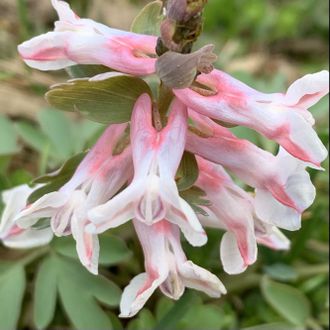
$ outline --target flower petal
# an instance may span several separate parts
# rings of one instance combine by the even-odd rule
[[[222,294],[226,294],[227,292],[224,286],[220,280],[213,274],[205,269],[194,264],[192,261],[189,260],[179,266],[179,271],[184,283],[186,287],[195,289],[205,293],[211,297],[219,298]]]
[[[253,217],[254,213],[252,200],[248,194],[234,183],[221,166],[217,166],[198,157],[199,173],[199,177],[196,185],[206,192],[206,197],[212,204],[206,208],[212,210],[213,214],[218,217],[219,227],[225,226],[225,229],[233,235],[226,235],[225,241],[229,246],[228,237],[233,237],[235,244],[231,242],[231,246],[236,247],[241,256],[244,268],[256,262],[257,252],[256,240],[254,232],[254,221]],[[221,250],[221,255],[225,270],[231,273],[236,269],[232,270],[233,265],[231,263],[227,264],[230,258],[226,258],[226,251]]]
[[[229,274],[238,274],[243,272],[247,269],[248,265],[244,261],[241,253],[239,249],[236,237],[233,232],[226,232],[223,236],[221,241],[220,248],[220,254],[222,263],[225,271]]]
[[[76,242],[76,247],[77,253],[82,264],[85,267],[92,273],[96,275],[98,274],[98,266],[99,252],[100,248],[98,239],[97,235],[90,234],[85,232],[85,227],[88,221],[82,217],[77,216],[73,216],[71,223],[72,234]]]
[[[160,176],[164,176],[173,179],[179,166],[184,150],[186,141],[187,125],[187,110],[185,105],[175,98],[172,104],[170,113],[166,127],[161,131],[160,136],[161,143],[158,159],[159,157],[159,166]]]
[[[88,212],[88,218],[92,223],[87,226],[86,229],[87,232],[92,234],[101,233],[111,228],[114,228],[121,225],[134,218],[135,214],[136,200],[140,198],[144,191],[144,182],[137,183],[133,184],[128,187],[105,204],[96,207],[92,209]]]
[[[5,204],[5,208],[3,212],[1,217],[0,228],[0,233],[5,234],[14,224],[14,220],[16,216],[26,205],[26,201],[28,197],[34,190],[27,185],[21,185],[2,192],[2,199]]]
[[[209,137],[201,137],[189,131],[186,147],[188,150],[208,160],[222,165],[228,169],[249,185],[260,189],[267,190],[281,203],[295,209],[299,209],[298,200],[285,189],[289,177],[284,177],[281,173],[288,173],[288,170],[282,170],[290,165],[295,172],[297,162],[303,164],[301,161],[287,163],[281,160],[280,155],[275,156],[270,153],[259,148],[247,140],[240,140],[227,129],[216,124],[213,121],[204,119],[203,126],[207,125],[208,129],[212,135]]]
[[[160,284],[163,282],[164,278],[159,277],[155,278],[150,278],[147,273],[142,273],[133,278],[129,285],[124,289],[121,300],[120,305],[120,310],[121,312],[119,316],[123,318],[132,317],[138,313],[143,307],[147,301]]]
[[[179,226],[188,242],[193,246],[201,246],[206,244],[207,240],[207,236],[200,223],[196,215],[190,205],[183,199],[179,198],[180,208],[177,208],[172,205],[169,205],[168,212],[166,216],[168,221],[174,224]]]
[[[289,239],[276,227],[265,223],[261,223],[260,221],[256,221],[256,228],[257,226],[256,235],[258,243],[268,247],[275,250],[289,250],[291,244]],[[259,230],[261,226],[262,230]]]
[[[3,239],[3,244],[10,248],[22,249],[26,249],[33,248],[41,246],[46,245],[51,241],[53,237],[53,233],[50,228],[40,229],[41,230],[33,229],[22,229],[18,234],[14,235],[10,235]]]
[[[214,70],[208,75],[203,74],[198,77],[198,82],[211,85],[217,90],[217,94],[212,96],[204,96],[190,89],[174,90],[175,95],[190,108],[200,113],[215,119],[233,124],[246,126],[259,132],[270,139],[275,140],[294,156],[304,161],[309,162],[317,166],[327,157],[327,151],[309,123],[305,120],[306,116],[301,114],[303,110],[298,105],[290,106],[282,102],[283,97],[279,97],[279,94],[272,94],[268,95],[254,90],[226,74],[218,70]],[[322,90],[320,95],[324,95],[324,84],[322,81]],[[288,94],[293,95],[294,86]],[[310,97],[307,95],[301,97],[301,99]]]
[[[112,29],[88,19],[81,19],[72,12],[67,4],[60,1],[53,1],[53,5],[57,10],[60,17],[60,21],[56,22],[54,32],[50,32],[31,39],[18,46],[18,50],[27,65],[42,70],[56,70],[77,64],[101,64],[122,72],[129,73],[136,75],[144,75],[154,73],[156,59],[149,56],[155,54],[155,50],[157,38],[153,36],[141,35],[133,33]]]
[[[312,204],[315,198],[316,192],[309,175],[305,168],[306,164],[305,164],[289,155],[284,149],[280,149],[277,159],[279,165],[278,168],[280,169],[279,173],[285,183],[283,189],[289,197],[295,203],[296,207],[292,208],[284,203],[280,203],[271,196],[268,192],[263,189],[256,189],[255,203],[256,213],[261,220],[287,230],[297,230],[300,228],[301,214],[306,209]]]
[[[26,228],[30,227],[36,223],[38,219],[46,217],[51,217],[57,209],[65,205],[70,198],[70,196],[64,193],[56,192],[53,192],[46,194],[32,204],[29,205],[18,214],[15,218],[16,223],[22,228]]]

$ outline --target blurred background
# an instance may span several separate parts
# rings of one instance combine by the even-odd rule
[[[184,245],[190,259],[215,273],[223,280],[229,294],[217,300],[211,299],[202,294],[188,291],[179,302],[171,301],[156,292],[141,313],[132,320],[119,321],[115,315],[118,314],[117,303],[105,302],[101,299],[90,308],[82,302],[76,292],[69,300],[59,294],[60,299],[52,296],[54,311],[48,315],[49,321],[37,323],[49,329],[71,329],[84,327],[74,315],[74,308],[82,313],[85,307],[89,314],[94,307],[109,319],[114,329],[259,329],[327,329],[329,324],[328,265],[329,250],[328,239],[329,220],[328,215],[328,173],[329,165],[328,160],[323,164],[325,172],[309,171],[317,190],[317,198],[313,205],[303,216],[303,225],[300,231],[286,234],[293,241],[290,252],[276,252],[260,247],[258,262],[241,275],[229,276],[223,273],[219,260],[219,244],[222,234],[211,229],[207,246],[197,249]],[[50,85],[68,80],[65,72],[41,72],[27,68],[18,57],[16,47],[20,42],[51,29],[57,17],[48,0],[0,0],[0,191],[29,181],[34,177],[58,168],[69,157],[92,145],[103,126],[50,109],[43,96]],[[217,67],[237,77],[253,87],[265,92],[283,92],[292,81],[305,74],[328,68],[329,1],[323,0],[209,0],[205,12],[204,32],[197,45],[215,43],[218,56]],[[9,283],[8,267],[27,257],[30,252],[8,250],[0,245],[0,329],[8,330],[1,323],[6,312],[14,314],[19,328],[34,329],[36,325],[35,299],[36,277],[45,254],[38,255],[30,262],[24,264],[25,280],[19,293],[14,280]],[[105,236],[104,243],[113,253],[105,257],[101,273],[122,288],[126,286],[131,278],[143,270],[143,259],[139,245],[129,225],[114,230],[118,240]],[[79,16],[91,18],[117,28],[128,29],[134,17],[148,1],[130,0],[71,0],[70,3]],[[316,128],[324,144],[328,146],[328,115],[329,111],[328,98],[324,99],[311,110],[316,119]],[[235,134],[249,139],[269,151],[276,152],[276,146],[248,129],[234,128]],[[52,245],[51,250],[66,259],[75,258],[72,241],[58,239]],[[49,288],[45,280],[45,297]],[[96,313],[93,317],[98,320],[102,317]],[[83,289],[88,290],[88,283]]]

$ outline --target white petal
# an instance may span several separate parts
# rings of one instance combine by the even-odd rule
[[[212,297],[219,297],[223,294],[226,294],[227,292],[223,284],[215,275],[208,271],[203,268],[196,265],[192,261],[187,261],[179,266],[179,271],[184,283],[186,287],[195,289],[203,292]]]
[[[19,234],[15,235],[11,235],[10,237],[4,239],[3,242],[4,245],[10,248],[24,249],[33,248],[41,246],[46,245],[52,240],[53,234],[50,228],[38,230],[32,229],[28,229],[24,230]]]
[[[166,216],[167,220],[174,224],[179,226],[188,242],[194,246],[201,246],[207,243],[207,236],[200,223],[196,215],[188,203],[184,199],[180,198],[180,210],[170,205]]]
[[[134,218],[135,214],[135,208],[137,200],[139,200],[144,190],[143,182],[140,183],[132,182],[132,184],[105,204],[96,207],[92,209],[88,212],[88,218],[92,223],[86,227],[86,231],[90,233],[101,233],[111,228],[117,227]]]
[[[301,229],[301,215],[299,212],[292,208],[282,204],[275,199],[270,193],[265,190],[261,189],[257,189],[255,199],[255,208],[257,216],[264,222],[270,224],[274,225],[281,228],[293,231]]]
[[[52,192],[43,196],[39,199],[33,203],[29,205],[19,213],[15,219],[18,225],[23,228],[27,228],[31,226],[37,222],[39,218],[47,217],[51,217],[57,209],[63,206],[69,200],[70,196],[63,193],[57,192]]]
[[[0,229],[0,233],[4,233],[14,224],[14,220],[16,216],[26,205],[26,201],[28,196],[35,190],[26,185],[22,185],[2,192],[2,199],[5,204],[5,208],[1,217]]]
[[[120,317],[131,317],[137,314],[140,309],[144,306],[147,301],[160,284],[164,281],[164,278],[158,277],[151,279],[147,273],[142,273],[133,278],[129,285],[124,289],[121,300],[120,305]]]
[[[235,235],[230,232],[226,232],[223,236],[220,246],[220,254],[222,263],[225,271],[229,274],[238,274],[244,272],[248,266],[244,261],[240,252]]]

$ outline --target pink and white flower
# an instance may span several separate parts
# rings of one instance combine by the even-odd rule
[[[203,74],[198,77],[197,81],[210,87],[217,92],[213,95],[208,96],[202,95],[190,88],[174,90],[175,95],[190,108],[206,116],[232,124],[245,126],[253,129],[278,143],[295,157],[317,166],[327,157],[327,151],[313,129],[314,120],[307,109],[319,101],[329,90],[329,73],[325,71],[307,75],[293,83],[285,94],[278,93],[272,94],[267,94],[259,92],[219,70],[214,70],[209,74]]]
[[[124,290],[120,305],[121,317],[132,317],[141,309],[153,293],[158,287],[167,296],[173,299],[179,299],[182,295],[186,287],[195,289],[203,292],[212,297],[219,297],[223,294],[226,294],[226,289],[218,278],[208,271],[196,265],[191,261],[186,258],[181,246],[179,228],[165,220],[160,221],[153,225],[146,225],[138,220],[134,220],[133,222],[144,252],[145,258],[145,268],[146,272],[136,276]]]
[[[272,224],[288,230],[296,230],[300,228],[300,223],[301,215],[312,203],[315,197],[315,189],[311,181],[308,173],[305,169],[307,164],[291,156],[282,148],[279,154],[275,156],[270,153],[259,148],[247,140],[239,139],[229,130],[217,124],[210,119],[191,111],[189,111],[190,116],[195,122],[198,128],[205,132],[205,137],[199,136],[192,132],[188,132],[187,137],[186,149],[214,163],[220,164],[233,173],[239,178],[249,185],[257,189],[258,194],[256,210],[259,217],[268,219]],[[261,198],[268,199],[268,203],[259,203]],[[305,187],[300,191],[299,186]],[[277,208],[277,212],[275,210],[275,204]],[[278,211],[281,210],[281,215]]]
[[[215,227],[222,228],[226,230],[221,242],[220,251],[221,260],[225,271],[230,274],[235,274],[243,272],[247,267],[255,262],[257,257],[257,245],[254,226],[254,215],[253,204],[250,196],[233,182],[229,176],[221,166],[213,164],[199,157],[198,159],[199,171],[199,178],[195,184],[206,192],[206,199],[210,201],[212,205],[203,207],[209,216],[202,217],[206,223]]]
[[[85,232],[85,227],[89,222],[88,215],[88,211],[92,208],[107,201],[132,177],[132,168],[131,151],[130,147],[125,148],[120,154],[115,155],[114,152],[116,145],[127,127],[127,124],[110,125],[95,145],[80,164],[71,179],[61,188],[57,191],[46,194],[32,204],[27,206],[17,217],[17,223],[24,228],[28,228],[38,221],[39,218],[50,217],[52,229],[57,236],[60,236],[72,234],[77,244],[77,252],[82,263],[87,269],[93,273],[97,273],[99,246],[97,235],[90,234]]]
[[[52,3],[59,16],[59,21],[56,22],[54,31],[35,37],[30,40],[25,42],[18,46],[18,50],[25,63],[31,67],[41,70],[56,70],[79,64],[100,64],[119,71],[136,75],[145,75],[155,73],[155,50],[157,37],[139,34],[113,29],[89,19],[81,19],[71,10],[69,4],[64,1],[56,0],[52,0]]]
[[[188,241],[193,245],[198,246],[206,243],[206,235],[195,214],[187,202],[179,196],[178,190],[175,181],[175,177],[185,146],[187,126],[187,112],[185,107],[179,100],[174,100],[167,125],[161,131],[157,131],[152,124],[152,104],[149,96],[145,93],[137,101],[134,108],[131,123],[131,138],[134,168],[134,178],[128,187],[105,204],[97,207],[89,212],[89,217],[93,223],[88,226],[87,230],[94,233],[101,233],[108,229],[116,227],[134,218],[149,225],[153,224],[165,218],[180,227]]]
[[[233,182],[233,181],[221,166],[212,163],[198,157],[199,175],[196,185],[205,191],[206,197],[211,203],[209,206],[202,206],[208,216],[200,214],[199,217],[204,226],[222,229],[226,231],[222,239],[220,246],[220,256],[225,271],[230,274],[237,274],[245,271],[247,267],[255,262],[257,257],[257,243],[259,243],[276,250],[287,250],[290,245],[289,240],[273,225],[271,225],[258,218],[255,212],[255,202],[253,197]]]
[[[0,241],[6,246],[10,248],[26,249],[46,245],[52,240],[53,236],[52,230],[50,228],[38,229],[29,228],[25,229],[20,228],[15,222],[15,218],[20,211],[26,204],[27,197],[35,190],[26,185],[22,185],[2,192],[2,197],[5,207],[1,217],[0,228]]]

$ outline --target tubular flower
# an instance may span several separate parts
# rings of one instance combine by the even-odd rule
[[[301,215],[312,203],[315,197],[315,189],[311,181],[308,173],[305,169],[307,164],[293,157],[281,148],[279,154],[276,156],[259,148],[247,140],[239,139],[229,130],[217,124],[210,119],[194,112],[190,110],[190,115],[199,128],[207,132],[206,138],[197,135],[192,132],[188,132],[186,149],[202,157],[211,161],[222,165],[228,169],[249,185],[257,189],[258,195],[256,202],[256,213],[262,218],[267,218],[272,224],[288,230],[296,230],[300,228],[300,223]],[[260,200],[262,199],[269,202],[266,204]]]
[[[256,215],[254,207],[255,202],[252,196],[236,185],[222,167],[198,157],[199,175],[196,185],[204,190],[206,194],[206,198],[211,202],[210,206],[204,206],[203,209],[207,212],[207,216],[200,214],[199,217],[203,225],[215,228],[226,230],[221,242],[220,249],[220,255],[224,269],[227,273],[234,274],[241,273],[250,265],[256,261],[257,253],[257,242],[277,250],[285,250],[289,248],[289,241],[277,228],[259,219]]]
[[[153,225],[146,225],[138,220],[133,220],[134,226],[142,246],[145,257],[145,266],[146,272],[136,276],[125,289],[123,293],[120,305],[121,313],[120,317],[132,317],[141,309],[152,294],[158,287],[167,296],[173,299],[179,299],[184,292],[185,287],[192,288],[202,291],[212,297],[220,297],[220,295],[226,293],[226,289],[218,278],[208,271],[196,265],[186,258],[181,246],[180,239],[180,233],[178,227],[165,220],[162,220]]]
[[[295,157],[318,167],[327,156],[327,151],[313,129],[314,120],[307,109],[319,101],[329,90],[329,73],[325,71],[307,75],[293,83],[285,94],[265,94],[257,91],[219,70],[214,70],[209,74],[201,74],[196,81],[211,88],[215,92],[209,96],[202,95],[190,88],[174,90],[175,95],[190,108],[206,116],[232,124],[245,126],[253,129],[279,144]]]
[[[89,231],[99,233],[111,228],[121,225],[134,217],[138,220],[150,225],[165,219],[179,226],[190,243],[197,246],[206,244],[206,235],[193,211],[186,201],[180,197],[175,181],[175,177],[185,146],[187,126],[187,112],[185,106],[175,99],[173,103],[167,126],[158,132],[152,125],[152,106],[150,97],[144,93],[137,101],[133,111],[131,123],[131,138],[134,168],[134,177],[130,185],[123,191],[105,204],[97,207],[89,212],[89,217],[93,223],[88,226]]]
[[[28,197],[34,190],[26,185],[23,185],[7,190],[2,193],[2,199],[5,204],[5,208],[2,215],[0,225],[0,241],[6,246],[12,248],[20,248],[18,249],[32,248],[48,244],[53,239],[53,234],[50,228],[38,229],[29,228],[25,229],[20,228],[14,221],[16,216],[25,205]]]
[[[155,73],[155,50],[157,38],[153,36],[141,35],[129,32],[113,29],[89,19],[80,19],[70,8],[67,2],[57,0],[52,0],[52,4],[59,16],[59,21],[55,22],[55,27],[54,31],[35,37],[30,40],[25,42],[18,46],[18,51],[28,66],[42,70],[56,70],[79,64],[101,64],[110,68],[123,72],[136,75],[145,75]]]
[[[199,173],[200,173],[196,185],[204,190],[207,198],[212,204],[208,207],[204,207],[208,215],[206,218],[208,222],[213,220],[213,222],[219,223],[217,227],[223,228],[227,231],[224,235],[222,239],[220,251],[221,258],[225,272],[233,274],[243,272],[247,267],[256,261],[257,253],[256,239],[255,235],[253,213],[253,205],[247,193],[234,184],[234,183],[221,166],[213,164],[198,157]]]
[[[124,132],[127,126],[127,124],[111,125],[104,133],[93,148],[86,156],[77,169],[70,181],[57,191],[46,194],[36,201],[25,208],[16,218],[18,225],[24,228],[28,228],[38,221],[39,218],[50,217],[52,229],[57,236],[60,236],[72,234],[76,242],[77,252],[83,265],[93,273],[97,273],[99,246],[97,235],[87,234],[84,229],[89,222],[87,213],[89,209],[103,203],[112,197],[125,183],[131,177],[132,173],[131,151],[129,146],[118,155],[114,155],[113,152],[119,139]]]

